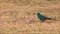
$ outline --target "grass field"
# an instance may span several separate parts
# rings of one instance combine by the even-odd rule
[[[0,0],[0,34],[60,34],[60,0]],[[43,22],[42,22],[37,18],[36,13],[39,12],[46,16],[52,18],[57,20],[47,20]]]

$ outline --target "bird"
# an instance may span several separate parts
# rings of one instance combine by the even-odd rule
[[[43,22],[46,20],[54,20],[51,18],[49,18],[45,16],[40,13],[37,13],[37,16],[39,19],[40,20]]]

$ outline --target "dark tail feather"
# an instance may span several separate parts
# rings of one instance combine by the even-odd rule
[[[53,20],[55,19],[49,18],[45,18],[49,20]]]
[[[51,20],[58,21],[56,19],[48,18],[46,19]]]

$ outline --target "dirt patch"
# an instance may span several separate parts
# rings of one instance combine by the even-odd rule
[[[41,21],[39,21],[39,19],[36,17],[36,14],[38,12],[44,13],[46,16],[49,16],[53,18],[55,16],[57,20],[58,19],[58,17],[60,18],[60,16],[58,16],[59,14],[55,14],[55,13],[59,13],[59,11],[55,11],[55,13],[53,13],[54,12],[54,10],[49,12],[49,11],[46,11],[46,9],[51,8],[49,9],[50,11],[51,9],[59,9],[60,8],[59,5],[45,6],[45,7],[41,7],[41,6],[17,6],[13,4],[10,4],[8,3],[8,4],[6,4],[4,3],[0,5],[1,8],[0,8],[0,32],[1,34],[20,34],[21,33],[21,34],[45,34],[46,33],[46,34],[59,34],[60,33],[60,21],[58,20],[58,21],[54,21],[54,20],[48,20],[49,21],[41,22]],[[51,13],[51,14],[48,14]],[[47,15],[46,14],[47,14]],[[56,15],[56,16],[55,15]]]

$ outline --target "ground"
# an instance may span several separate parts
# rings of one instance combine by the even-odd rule
[[[60,34],[60,1],[59,3],[60,0],[0,0],[0,34]],[[47,20],[43,22],[42,22],[38,19],[36,14],[37,12],[41,13],[46,16],[52,18],[56,20]]]

